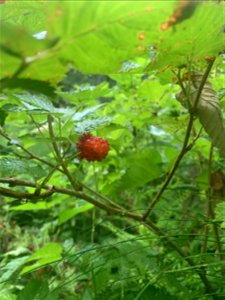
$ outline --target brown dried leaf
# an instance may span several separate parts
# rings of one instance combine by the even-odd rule
[[[201,93],[200,99],[199,99],[195,113],[207,133],[212,140],[214,146],[217,147],[221,155],[221,156],[225,157],[225,128],[223,120],[222,115],[219,99],[216,92],[210,82],[207,80]],[[184,82],[185,89],[189,91],[189,96],[188,100],[184,95],[182,91],[176,95],[177,100],[186,108],[193,107],[198,91],[203,75],[199,73],[192,73],[190,81],[187,83]]]

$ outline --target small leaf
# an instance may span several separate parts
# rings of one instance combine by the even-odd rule
[[[45,210],[49,209],[49,206],[47,202],[43,201],[36,203],[28,203],[17,206],[11,207],[10,210],[19,211],[23,211],[30,210],[28,211],[35,210]]]

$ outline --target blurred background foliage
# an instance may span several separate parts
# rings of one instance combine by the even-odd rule
[[[0,178],[15,178],[40,183],[52,171],[52,167],[34,159],[24,152],[20,145],[36,156],[54,165],[56,159],[52,149],[52,141],[48,131],[47,116],[51,115],[54,119],[55,138],[74,178],[133,212],[143,213],[152,198],[159,189],[182,146],[188,119],[188,113],[174,97],[180,88],[177,84],[177,72],[198,71],[203,72],[210,57],[217,56],[210,78],[224,108],[224,4],[219,1],[192,1],[182,9],[182,1],[8,1],[0,4],[0,82],[1,86],[0,107],[0,126],[9,136],[0,135]],[[149,231],[141,224],[120,216],[113,216],[97,209],[91,204],[73,196],[58,194],[34,202],[6,197],[0,194],[0,256],[0,300],[26,300],[35,299],[55,300],[124,299],[128,300],[167,299],[217,299],[212,295],[205,295],[204,288],[195,272],[165,241]],[[199,265],[203,265],[219,299],[225,299],[224,278],[225,161],[215,148],[212,165],[212,179],[208,173],[209,164],[210,140],[203,130],[192,150],[187,153],[169,186],[164,193],[152,216],[155,224],[177,243]],[[110,145],[110,153],[104,161],[92,163],[75,158],[77,137],[88,131],[107,139]],[[67,188],[71,186],[64,173],[54,172],[48,184]],[[208,204],[209,190],[215,211],[213,220],[208,214]],[[11,186],[17,192],[33,192],[33,187]],[[218,253],[218,241],[212,223],[217,223],[222,253]],[[193,138],[201,127],[197,119],[193,132]],[[7,183],[0,183],[1,187],[8,187]]]

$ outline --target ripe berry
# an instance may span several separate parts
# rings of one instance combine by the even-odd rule
[[[104,139],[99,137],[93,137],[90,133],[86,133],[81,136],[80,137],[77,143],[77,147],[79,152],[79,158],[83,159],[84,158],[89,161],[100,161],[104,159],[107,155],[110,149],[108,142]]]

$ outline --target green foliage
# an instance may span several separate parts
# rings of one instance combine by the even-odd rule
[[[57,300],[58,298],[56,293],[50,293],[49,295],[49,290],[48,285],[46,281],[37,280],[33,280],[29,282],[29,284],[24,288],[26,289],[22,290],[18,297],[18,300],[29,300],[32,294],[32,298],[37,300],[41,299],[52,300]]]
[[[27,266],[25,266],[22,270],[20,274],[22,275],[23,274],[41,267],[54,262],[57,261],[62,258],[61,254],[62,248],[59,244],[53,243],[49,243],[42,248],[36,251],[36,252],[26,259],[25,263],[30,263],[28,262],[36,261],[33,265]]]
[[[200,121],[206,120],[206,131],[213,127],[212,139],[219,137],[219,149],[223,144],[224,72],[223,12],[224,4],[213,1],[196,2],[190,11],[178,1],[35,1],[15,2],[10,0],[0,5],[0,23],[1,27],[0,50],[1,91],[0,102],[0,300],[60,300],[105,300],[189,299],[211,300],[224,298],[224,232],[225,162],[216,149],[210,154],[211,142],[188,105],[182,107],[175,97],[181,87],[185,88],[189,102],[193,100],[191,96],[190,82],[183,82],[186,74],[192,72],[205,73],[210,59],[216,58],[209,76],[216,102],[211,104],[207,84],[199,99],[200,103],[211,105],[220,118],[219,125],[202,111]],[[80,159],[76,144],[82,134],[87,132],[105,139],[109,142],[110,150],[105,160],[93,162]],[[175,19],[164,31],[161,25],[173,19],[175,14]],[[198,84],[194,86],[195,95],[201,90]]]
[[[85,204],[83,204],[83,205],[76,208],[70,209],[66,209],[61,211],[59,215],[59,225],[67,221],[72,218],[78,214],[85,212],[93,208],[93,205],[89,203]]]

